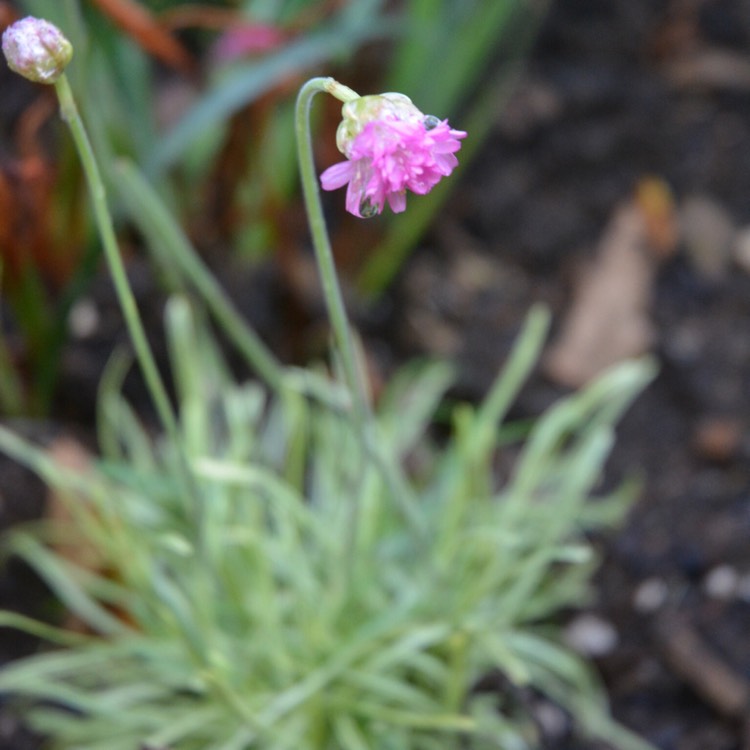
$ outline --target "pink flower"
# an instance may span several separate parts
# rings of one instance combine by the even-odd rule
[[[428,193],[443,177],[450,175],[459,162],[454,154],[461,148],[460,140],[466,136],[465,132],[451,129],[446,121],[423,115],[404,96],[396,100],[392,94],[381,97],[362,97],[361,101],[386,98],[378,113],[376,104],[371,101],[352,114],[351,107],[355,102],[345,105],[343,122],[339,132],[339,146],[348,160],[333,165],[321,174],[322,189],[333,190],[348,184],[345,208],[357,217],[370,217],[382,212],[386,201],[395,213],[404,212],[406,205],[406,189],[421,195]],[[366,119],[368,113],[376,114],[373,119]]]
[[[253,23],[248,23],[228,30],[219,38],[214,47],[213,53],[216,59],[222,62],[228,62],[243,58],[270,52],[282,46],[286,41],[286,36],[280,28],[269,24]]]

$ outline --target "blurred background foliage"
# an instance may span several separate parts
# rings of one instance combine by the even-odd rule
[[[60,26],[75,45],[75,60],[69,71],[100,161],[109,171],[110,194],[126,253],[141,253],[137,234],[127,229],[138,223],[119,200],[117,180],[111,170],[122,156],[139,165],[208,262],[251,264],[271,258],[294,288],[299,260],[307,254],[307,230],[299,197],[291,114],[297,89],[312,74],[334,75],[364,94],[395,89],[407,93],[423,111],[446,118],[471,134],[462,151],[462,169],[481,146],[514,72],[532,40],[547,4],[544,0],[398,0],[216,0],[190,3],[173,0],[19,0],[0,4],[3,24],[24,13],[44,17]],[[66,137],[58,137],[59,125],[51,93],[15,80],[11,84],[21,89],[10,122],[0,164],[0,271],[3,335],[0,340],[0,412],[7,414],[45,414],[52,403],[70,312],[97,273],[99,250],[83,195],[83,180]],[[328,200],[340,268],[362,296],[376,297],[385,290],[460,180],[452,180],[411,205],[396,225],[386,216],[365,224],[344,216],[342,200]],[[334,134],[339,115],[337,103],[328,101],[317,113],[318,151],[321,168],[336,160]]]

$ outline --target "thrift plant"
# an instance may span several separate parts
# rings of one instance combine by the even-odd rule
[[[627,362],[542,415],[519,454],[513,474],[501,482],[495,471],[500,427],[543,346],[548,316],[534,309],[513,353],[482,404],[455,409],[451,435],[438,444],[430,436],[430,423],[450,382],[449,368],[440,362],[409,369],[397,376],[374,405],[343,304],[320,203],[308,118],[314,94],[330,93],[345,103],[338,141],[347,160],[322,174],[324,188],[348,185],[347,208],[358,216],[405,208],[407,190],[422,195],[453,170],[463,133],[419,111],[401,94],[362,97],[330,78],[314,78],[302,87],[297,101],[296,132],[308,218],[335,341],[335,375],[281,366],[251,331],[190,248],[153,189],[131,164],[120,169],[120,185],[146,236],[159,245],[159,255],[203,301],[206,311],[178,293],[165,312],[177,406],[168,401],[124,273],[97,165],[60,63],[68,44],[35,18],[7,31],[3,47],[16,71],[53,81],[88,179],[102,243],[136,353],[164,427],[162,438],[150,437],[118,392],[127,366],[116,356],[101,387],[101,457],[87,474],[72,472],[0,426],[0,449],[31,466],[66,499],[71,518],[13,534],[6,547],[33,565],[81,626],[76,632],[0,612],[0,626],[21,627],[61,646],[4,667],[0,690],[18,702],[27,720],[61,750],[442,750],[459,747],[537,750],[547,739],[522,696],[531,695],[570,715],[577,732],[603,738],[622,750],[645,750],[647,745],[610,721],[592,670],[563,644],[555,619],[562,608],[580,605],[596,558],[585,534],[619,519],[631,493],[593,498],[619,416],[653,374],[649,362]],[[204,316],[208,312],[267,386],[234,381]],[[508,687],[489,694],[479,686],[489,672],[500,674]],[[69,545],[85,550],[88,565],[61,552]]]

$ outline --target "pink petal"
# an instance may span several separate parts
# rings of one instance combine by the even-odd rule
[[[406,195],[404,191],[400,191],[398,192],[393,192],[388,194],[387,199],[390,207],[394,213],[399,213],[405,211],[406,207]]]
[[[324,171],[320,176],[321,185],[326,191],[334,190],[341,187],[350,182],[354,175],[354,163],[350,161],[344,161],[333,165]]]
[[[360,210],[360,205],[362,201],[362,195],[360,191],[356,189],[351,182],[347,190],[345,205],[347,211],[357,217],[361,217]]]

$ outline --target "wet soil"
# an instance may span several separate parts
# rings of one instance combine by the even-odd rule
[[[579,293],[581,276],[596,258],[612,218],[647,178],[667,187],[676,236],[655,264],[647,292],[648,346],[660,362],[660,374],[623,420],[608,471],[610,482],[637,474],[644,486],[625,528],[600,540],[603,564],[586,612],[570,614],[571,632],[593,657],[605,681],[615,716],[662,750],[748,750],[750,743],[750,256],[745,229],[750,222],[750,6],[745,0],[569,0],[555,2],[510,102],[499,108],[491,137],[429,237],[423,243],[385,298],[360,318],[366,345],[384,369],[424,351],[452,356],[460,365],[456,396],[479,399],[503,361],[531,303],[544,302],[555,313],[555,336]],[[122,335],[106,280],[100,280],[90,293],[104,322],[99,335],[72,342],[66,357],[58,410],[81,425],[92,417],[96,381],[111,337]],[[0,465],[0,522],[4,526],[34,517],[42,506],[43,488],[22,469]],[[541,368],[521,395],[514,416],[534,415],[567,389],[552,370]],[[1,605],[28,611],[44,592],[18,565],[0,577]],[[259,285],[266,293],[249,313],[271,341],[274,337],[272,310],[289,292],[274,272]],[[29,750],[36,744],[0,711],[0,749]],[[0,641],[0,661],[26,652],[34,644],[4,632]],[[157,320],[160,306],[154,284],[143,281],[138,295]],[[583,748],[563,735],[550,738],[548,748]]]

